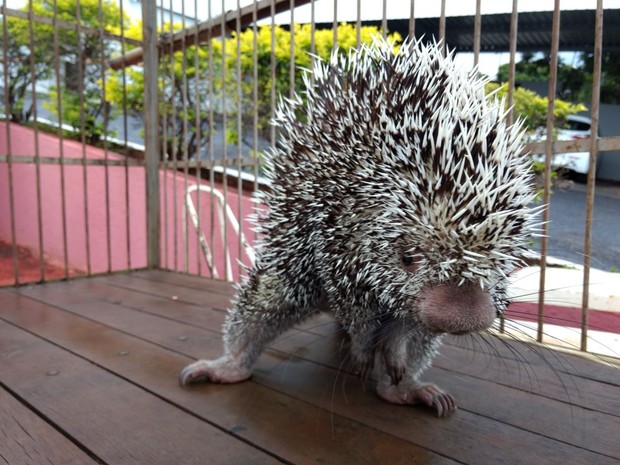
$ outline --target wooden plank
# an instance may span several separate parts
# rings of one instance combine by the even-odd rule
[[[149,271],[132,272],[130,276],[151,281],[168,283],[185,288],[200,290],[204,292],[220,294],[231,297],[235,295],[235,290],[233,284],[226,281],[207,278],[200,276],[193,275],[163,270],[147,270]]]
[[[75,441],[80,443],[102,462],[114,464],[136,464],[205,463],[205,457],[213,464],[229,464],[237,460],[243,463],[264,464],[280,462],[201,420],[184,412],[155,396],[80,358],[4,321],[0,321],[0,352],[2,359],[0,366],[0,379]],[[98,340],[97,334],[79,332],[79,327],[73,335],[84,344]],[[72,331],[69,322],[64,331]],[[32,317],[24,313],[26,320]],[[115,352],[111,352],[118,358],[122,358]]]
[[[109,284],[101,279],[97,278],[75,281],[39,285],[17,290],[20,294],[67,309],[72,310],[84,315],[91,314],[96,318],[99,313],[107,314],[109,306],[98,306],[99,303],[110,304],[122,308],[158,315],[173,321],[188,322],[192,325],[204,328],[210,328],[219,333],[227,312],[197,304],[185,302],[179,299],[172,299],[142,292]]]
[[[495,385],[441,370],[432,370],[432,376],[446,385],[455,382],[465,395],[464,409],[458,415],[466,414],[463,427],[467,427],[473,416],[484,415],[532,431],[589,449],[609,454],[617,449],[615,437],[610,435],[618,418],[534,396],[521,391]],[[300,385],[317,378],[323,380],[323,385],[301,396],[304,401],[314,403],[313,393],[331,393],[336,391],[334,381],[340,375],[352,386],[361,386],[357,380],[337,371],[321,367],[323,374],[315,374],[318,365],[298,359],[290,353],[302,351],[304,357],[334,366],[339,364],[334,355],[338,347],[338,341],[332,338],[317,345],[316,335],[306,335],[313,339],[303,340],[303,333],[290,338],[284,337],[276,346],[289,342],[292,346],[284,349],[285,353],[269,352],[259,364],[257,374],[266,363],[276,366],[263,371],[267,379],[257,379],[262,383],[294,395],[299,395]],[[126,328],[132,333],[179,352],[188,353],[196,357],[204,356],[215,357],[220,351],[219,341],[214,332],[207,333],[195,327],[184,328],[178,323],[155,324],[149,323],[139,326],[134,317],[121,308],[111,309],[89,307],[82,310],[91,318],[97,318],[109,325]],[[284,371],[277,378],[281,377],[287,381],[298,379],[294,386],[280,382],[273,384],[274,370]],[[296,377],[290,374],[301,364],[308,373],[299,372]],[[375,397],[364,393],[365,399],[355,399],[363,404],[368,402],[367,396],[375,402]],[[322,402],[321,406],[337,411],[336,406]],[[480,394],[493,388],[493,397]],[[533,416],[531,412],[546,412],[542,417]],[[385,431],[386,425],[373,425],[372,426]],[[492,431],[498,426],[490,419]],[[438,431],[437,435],[444,435],[446,431]],[[361,417],[365,421],[370,412]],[[347,387],[347,395],[351,395]],[[317,354],[315,347],[320,349]]]
[[[478,336],[473,336],[466,339],[457,337],[448,337],[445,344],[456,347],[458,351],[466,350],[469,357],[481,353],[485,356],[490,357],[490,363],[501,363],[506,359],[521,362],[527,365],[524,369],[532,368],[532,371],[547,370],[556,378],[555,371],[559,374],[564,373],[620,386],[620,374],[611,363],[594,355],[576,353],[574,354],[557,351],[551,346],[533,345],[534,340],[525,342],[485,335],[485,337],[492,345],[481,342],[472,341],[473,347],[467,347],[467,342]],[[158,270],[132,273],[132,276],[152,281],[167,283],[182,288],[187,288],[233,296],[234,290],[232,284],[200,277]],[[328,314],[319,319],[313,320],[299,327],[305,330],[321,334],[325,330],[329,332],[333,331],[332,319]],[[599,363],[592,364],[593,360]]]
[[[573,415],[574,409],[568,414],[547,422],[554,427],[547,431],[534,433],[529,430],[511,426],[520,415],[530,415],[534,419],[529,426],[536,429],[535,424],[544,420],[554,411],[545,404],[541,405],[523,398],[518,398],[506,408],[508,423],[489,419],[476,412],[466,411],[472,408],[471,398],[488,407],[490,397],[495,394],[495,387],[487,383],[479,386],[476,395],[466,400],[465,408],[458,411],[446,422],[431,422],[420,415],[404,411],[401,406],[382,404],[378,399],[369,397],[356,379],[348,375],[340,374],[341,382],[336,383],[335,374],[329,373],[327,368],[316,364],[301,363],[293,360],[289,363],[258,364],[254,379],[271,387],[295,391],[300,398],[313,398],[318,405],[331,406],[336,414],[347,415],[353,410],[355,415],[366,419],[368,425],[429,447],[440,439],[441,443],[435,450],[468,463],[555,464],[561,463],[580,464],[617,463],[620,459],[617,443],[617,417],[611,417],[600,414],[588,418],[587,410],[579,411]],[[325,392],[329,386],[328,395],[316,397],[316,392],[321,389]],[[503,405],[506,399],[502,398],[492,403],[495,407]],[[609,452],[614,455],[600,455],[592,449]],[[569,440],[555,440],[556,435],[563,436]],[[588,450],[576,444],[587,444]],[[563,426],[554,425],[554,422],[563,422]],[[598,426],[601,418],[604,425]],[[471,387],[466,388],[475,394]]]
[[[442,355],[435,359],[433,366],[459,374],[522,390],[565,402],[563,413],[567,415],[573,407],[582,407],[616,415],[620,410],[620,399],[617,388],[607,383],[596,383],[586,378],[565,374],[542,363],[530,365],[528,361],[500,358],[495,354],[481,354],[456,347],[447,346],[441,349]],[[113,297],[102,297],[109,303],[154,314],[175,321],[188,324],[189,328],[174,326],[179,328],[175,338],[204,338],[199,330],[191,327],[204,328],[218,334],[224,321],[224,313],[208,311],[196,305],[173,301],[124,289],[116,289]],[[110,317],[113,326],[119,317],[124,321],[123,325],[133,325],[128,320],[132,318],[142,321],[140,316],[133,317],[119,308],[113,309],[109,305],[92,302],[88,306],[78,305],[85,300],[91,300],[95,294],[110,295],[109,289],[99,280],[86,280],[50,286],[39,286],[19,291],[27,295],[41,299],[107,324]],[[334,335],[336,328],[331,319],[321,316],[304,325],[307,330],[321,333],[312,336],[303,335],[278,339],[275,344],[279,349],[293,352],[297,355],[318,363],[327,363],[334,368],[342,369],[341,359],[328,351],[317,351],[321,341]],[[593,365],[599,371],[607,368],[607,379],[617,376],[617,370]],[[155,322],[151,322],[155,327],[160,325]],[[489,413],[494,418],[494,410]],[[584,395],[589,392],[597,395]],[[551,361],[554,354],[550,352]],[[526,353],[527,347],[521,350]],[[525,420],[532,419],[526,416]]]
[[[137,278],[132,275],[115,275],[96,279],[115,287],[132,290],[136,290],[145,293],[162,297],[168,299],[173,299],[206,307],[224,310],[230,307],[231,296],[217,293],[208,293],[203,290],[199,290],[186,287],[181,287],[176,284],[167,282],[153,281]]]
[[[610,415],[603,415],[589,409],[594,406],[618,413],[617,390],[601,393],[590,384],[583,384],[577,387],[567,384],[565,393],[563,386],[556,386],[556,392],[564,395],[566,402],[551,401],[547,398],[531,395],[529,390],[536,390],[536,386],[526,386],[526,391],[494,383],[488,383],[485,378],[477,378],[444,369],[434,369],[429,372],[429,378],[443,386],[453,386],[461,401],[462,410],[489,417],[531,431],[605,454],[612,454],[617,448],[616,440],[600,432],[613,431],[619,419]],[[94,304],[85,309],[74,309],[82,314],[113,327],[128,328],[131,333],[183,353],[189,353],[198,358],[207,355],[214,357],[221,351],[221,344],[216,326],[207,331],[192,325],[188,326],[170,321],[164,324],[156,321],[144,322],[143,316],[132,315],[122,308],[107,308],[106,304]],[[269,355],[286,364],[299,357],[339,369],[341,358],[338,354],[339,342],[333,338],[319,338],[315,335],[293,332],[279,339],[273,346],[283,353],[270,352]],[[591,395],[583,396],[590,408],[579,408],[576,404],[570,405],[571,396],[575,398],[574,402],[589,390]],[[457,368],[471,368],[470,364],[453,361],[449,355],[448,360],[457,364]],[[492,395],[480,395],[483,391],[493,389]],[[533,416],[531,412],[545,412],[545,416]],[[335,379],[333,374],[322,377],[328,380]],[[490,370],[489,378],[493,379],[494,370]]]
[[[492,375],[495,371],[492,367],[490,378],[471,376],[445,367],[444,359],[451,359],[455,354],[451,352],[437,358],[435,363],[424,378],[428,381],[434,382],[450,391],[457,399],[459,409],[480,415],[530,431],[546,437],[552,438],[603,454],[620,456],[615,433],[619,419],[618,389],[605,390],[606,385],[595,385],[586,382],[579,386],[566,385],[566,393],[561,387],[557,390],[566,397],[565,402],[533,393],[538,390],[536,386],[522,388],[512,385],[493,382]],[[338,356],[339,346],[325,339],[319,339],[307,333],[297,333],[294,338],[283,338],[271,347],[313,362],[319,360],[325,365],[334,367],[341,357]],[[577,406],[580,401],[587,404],[600,406],[601,410],[594,410]],[[471,368],[471,364],[459,364],[460,371],[466,371],[462,367]],[[295,373],[288,373],[291,378],[295,378]],[[310,372],[306,377],[313,378]]]
[[[487,365],[502,364],[506,361],[511,361],[522,367],[516,370],[522,373],[527,372],[539,374],[544,373],[557,379],[558,373],[619,386],[620,382],[619,360],[612,364],[608,359],[589,354],[583,354],[578,352],[558,351],[551,346],[538,344],[534,340],[530,342],[489,334],[475,334],[466,336],[447,336],[444,341],[444,347],[451,347],[457,352],[463,355],[462,359],[468,364],[477,359],[481,358]],[[321,335],[327,335],[332,334],[334,330],[333,319],[328,314],[323,314],[299,326],[299,329]]]
[[[446,337],[446,345],[459,352],[465,360],[480,357],[492,363],[502,363],[507,360],[511,361],[513,365],[522,366],[521,371],[528,370],[533,373],[545,371],[557,378],[565,374],[573,378],[578,378],[610,384],[616,387],[620,387],[620,364],[618,358],[614,361],[607,357],[599,357],[595,355],[573,351],[565,351],[554,349],[553,346],[518,340],[495,335],[486,334],[473,336],[468,343],[456,337]]]
[[[98,463],[81,450],[61,433],[51,426],[20,402],[4,389],[0,388],[0,463],[15,465],[38,463],[65,465],[71,465],[94,464]]]
[[[0,317],[65,347],[70,350],[175,404],[195,415],[268,450],[292,463],[380,463],[384,460],[398,464],[422,463],[437,464],[452,464],[459,463],[398,438],[335,414],[330,410],[318,408],[253,382],[230,386],[213,385],[182,388],[178,385],[177,376],[180,369],[191,360],[187,357],[64,311],[16,294],[0,290],[0,296],[6,304],[0,309]],[[221,348],[219,339],[210,338],[214,341],[213,350]],[[177,427],[176,435],[185,434],[184,429]],[[246,463],[242,458],[228,463]],[[128,406],[123,406],[135,415],[136,410]],[[189,463],[172,460],[168,463]],[[203,349],[205,341],[198,341]]]
[[[553,398],[609,413],[617,413],[619,409],[617,391],[613,386],[618,384],[619,374],[616,368],[580,357],[555,351],[547,348],[512,342],[513,349],[505,346],[506,342],[490,336],[489,344],[476,343],[482,336],[473,336],[466,339],[447,339],[453,342],[441,350],[448,356],[434,361],[436,366],[496,382],[501,382],[507,386],[517,387]],[[196,308],[162,304],[149,296],[149,302],[143,302],[145,310],[186,323],[214,330],[219,330],[224,318]],[[327,315],[322,315],[299,326],[305,331],[327,336],[333,335],[337,331],[332,318]],[[120,294],[123,305],[135,308],[136,302],[142,302],[142,296],[130,293]],[[607,385],[597,385],[600,389],[600,396],[583,396],[582,393],[592,390],[591,381],[601,381]],[[496,346],[491,351],[488,344]]]

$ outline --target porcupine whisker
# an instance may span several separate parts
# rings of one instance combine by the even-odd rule
[[[579,399],[583,399],[582,394],[573,377],[566,369],[566,364],[574,368],[572,364],[565,359],[561,354],[544,346],[529,345],[528,349],[551,370],[555,377],[558,381],[567,398],[567,403],[570,405],[571,417],[573,413],[573,402],[570,391],[565,381],[565,376],[569,379]],[[551,354],[553,359],[558,362],[563,371],[558,370],[545,356]],[[509,333],[506,334],[514,341],[523,344],[523,341]],[[538,387],[540,389],[540,383],[536,374],[536,370],[531,370],[535,375]],[[510,342],[504,339],[499,339],[507,346],[511,346]],[[536,394],[546,397],[556,398],[556,396],[550,396],[540,392]],[[526,360],[525,363],[528,367],[530,364],[529,360]],[[531,384],[531,377],[529,377],[530,381]]]
[[[542,334],[553,341],[556,341],[560,345],[566,346],[572,350],[578,351],[580,348],[577,344],[573,344],[568,341],[556,336],[549,332],[543,330]],[[613,348],[590,336],[587,336],[588,340],[597,344],[616,356],[620,355]],[[520,329],[520,334],[529,339],[534,340],[534,338],[524,330],[518,328],[519,326],[523,327],[523,325],[517,321],[513,320],[507,320],[507,322],[511,324],[514,329]],[[590,355],[599,361],[608,365],[613,366],[605,361],[605,359],[595,353],[590,353]],[[582,330],[568,327],[564,330],[580,335]],[[560,354],[551,348],[547,348],[548,351],[554,354]],[[571,363],[571,368],[574,368]],[[545,346],[544,342],[542,345]]]
[[[484,337],[485,333],[479,333],[478,336],[487,343],[487,347],[492,351],[488,355],[497,360],[498,366],[502,366],[507,374],[512,372],[511,371],[508,365],[508,360],[500,354],[500,352],[495,343],[499,342],[513,354],[515,362],[518,370],[517,375],[519,380],[524,372],[531,386],[532,384],[532,374],[537,381],[536,373],[531,368],[527,360],[518,350],[505,340],[496,338],[491,335],[490,340]]]
[[[570,398],[570,394],[567,390],[561,374],[563,374],[570,379],[577,393],[581,396],[579,389],[575,383],[573,376],[575,374],[580,374],[579,370],[560,352],[552,349],[544,344],[532,344],[527,346],[543,363],[553,371],[557,379],[561,382],[566,394]],[[514,341],[524,345],[527,343],[523,340],[523,336],[529,339],[534,340],[530,335],[524,333],[515,322],[511,322],[509,328],[517,333],[508,332],[505,334]],[[555,360],[560,367],[555,367],[546,356],[551,355],[553,360]],[[545,332],[542,333],[546,336],[552,338],[554,337]],[[560,343],[563,340],[559,339]]]
[[[471,339],[477,342],[481,340],[492,353],[488,353],[482,352],[482,353],[489,356],[487,368],[492,360],[497,360],[498,366],[503,366],[506,373],[509,373],[508,365],[507,360],[500,356],[499,351],[495,345],[496,340],[497,339],[493,337],[487,338],[487,333],[481,332],[482,333],[472,334]],[[517,365],[520,371],[521,364],[519,360],[517,359]],[[483,349],[481,344],[478,344],[481,352]],[[514,348],[510,347],[507,349],[513,352]],[[516,358],[522,355],[520,354],[514,354]],[[474,351],[473,356],[475,356],[479,353]]]
[[[510,317],[504,319],[511,322],[513,317],[523,315],[532,317],[530,313],[524,311],[520,311],[518,306],[520,302],[529,303],[537,303],[539,299],[525,300],[522,297],[537,297],[539,292],[534,292],[511,296]],[[564,323],[581,324],[581,318],[574,319],[553,315],[545,315],[545,323],[563,326],[567,331],[579,334],[581,330],[568,326],[561,325]],[[570,307],[574,305],[574,302],[557,299],[546,299],[545,303],[551,304],[566,305]],[[614,349],[604,344],[592,336],[588,336],[588,340],[592,341],[600,345],[611,353],[619,355]],[[606,327],[594,324],[590,321],[587,328],[604,332],[608,330]],[[549,291],[565,289],[570,289],[570,286],[545,290]],[[567,342],[559,338],[555,338],[562,343],[567,344]],[[572,345],[572,349],[579,350],[579,347]]]
[[[551,352],[554,356],[558,355],[555,351],[542,345],[529,345],[529,341],[534,341],[535,339],[523,329],[519,323],[510,319],[505,319],[505,325],[509,330],[513,330],[516,332],[510,332],[506,331],[500,334],[490,331],[486,332],[495,340],[503,343],[508,342],[500,336],[504,336],[511,338],[512,341],[517,342],[528,350],[537,351],[542,347],[547,351]],[[519,358],[526,363],[527,361],[520,352],[513,352],[513,354],[519,354]]]
[[[568,392],[564,382],[556,368],[548,361],[542,352],[536,347],[531,347],[518,337],[516,337],[510,333],[505,333],[506,338],[496,338],[497,341],[511,352],[515,357],[514,361],[516,362],[519,369],[518,375],[519,373],[518,379],[521,379],[521,368],[523,368],[528,380],[531,391],[534,387],[533,381],[535,380],[535,384],[539,389],[541,386],[536,370],[532,367],[530,362],[512,343],[518,342],[519,346],[525,347],[534,354],[553,372],[555,376],[560,382],[564,391],[568,394]],[[498,350],[497,354],[501,357]]]
[[[480,351],[482,352],[473,351],[472,356],[475,357],[481,355],[481,354],[490,356],[494,359],[504,367],[506,373],[511,373],[508,368],[507,361],[500,353],[495,344],[499,342],[503,344],[514,356],[514,360],[519,368],[522,366],[528,368],[527,359],[515,348],[502,339],[497,337],[493,334],[487,331],[485,332],[476,333],[470,335],[472,340],[478,341],[479,340],[483,341],[489,351]],[[525,369],[527,374],[529,379],[529,370]],[[489,363],[492,361],[489,358]],[[484,336],[491,336],[488,338]]]
[[[497,339],[496,334],[486,331],[482,333],[473,333],[455,337],[451,340],[457,342],[467,341],[478,342],[478,335],[489,347],[493,347],[489,340],[483,337],[486,334],[491,335],[493,340],[500,340],[505,343],[502,339]],[[505,322],[519,332],[523,336],[528,339],[535,339],[518,327],[519,323],[509,318],[505,318]],[[518,360],[527,363],[527,359],[523,357],[514,347],[510,346],[509,348],[514,354]],[[388,330],[390,327],[400,324],[398,321],[392,320],[382,327]],[[520,338],[516,338],[514,334],[509,334],[514,340],[524,344],[527,344]],[[553,317],[554,320],[559,321],[574,322],[574,320],[568,319],[561,319],[557,317]],[[511,308],[511,313],[516,314],[520,313],[514,310],[514,304],[519,304],[516,301]],[[577,333],[580,330],[569,328],[568,329]],[[552,335],[545,332],[542,333],[552,338]],[[561,338],[554,338],[561,342]],[[589,326],[595,329],[598,327]],[[575,345],[573,348],[577,348]]]
[[[559,361],[561,366],[563,367],[563,361],[564,361],[574,368],[572,364],[563,358],[560,353],[548,347],[544,344],[539,344],[529,345],[530,341],[535,342],[535,338],[530,335],[523,327],[520,323],[514,320],[507,319],[505,322],[505,327],[514,332],[505,331],[502,335],[505,335],[513,341],[518,343],[535,353],[542,353],[542,348],[546,352],[550,353]],[[500,341],[507,342],[503,339],[496,333],[489,332],[490,335]],[[552,337],[548,332],[543,331],[543,335]],[[556,358],[561,356],[561,360]],[[549,361],[545,359],[545,363]]]

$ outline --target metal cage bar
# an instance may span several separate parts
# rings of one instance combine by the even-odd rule
[[[5,120],[5,132],[7,151],[6,160],[7,168],[9,207],[10,234],[11,240],[11,249],[13,269],[13,278],[15,286],[20,284],[20,267],[17,246],[17,240],[15,206],[13,167],[13,153],[10,122],[8,116]],[[8,68],[9,66],[7,53],[3,53],[3,80],[4,90],[3,94],[5,110],[6,115],[11,115],[11,106],[9,98],[9,75]],[[2,16],[2,35],[4,44],[8,43],[8,36],[7,17],[5,13]],[[3,0],[3,12],[6,8],[6,0]]]
[[[560,0],[555,0],[554,5],[553,26],[552,33],[550,75],[548,93],[549,104],[548,105],[547,116],[544,177],[543,204],[549,205],[550,201],[551,173],[551,165],[553,153],[552,140],[553,142],[553,126],[557,78],[558,56],[560,24]],[[546,276],[546,269],[547,261],[549,208],[543,209],[543,235],[541,239],[540,282],[539,287],[538,320],[537,338],[538,342],[542,342],[544,331],[544,311]]]
[[[37,113],[37,102],[36,79],[34,58],[34,54],[31,53],[29,62],[32,79],[33,122],[34,136],[35,177],[36,181],[37,215],[37,222],[39,249],[39,264],[41,281],[45,281],[46,277],[45,272],[45,262],[44,257],[45,253],[43,231],[42,206],[41,179],[41,167],[39,137],[39,129]],[[34,31],[32,17],[33,19],[33,4],[31,0],[28,6],[30,19],[28,27],[29,33],[29,45],[31,50],[34,50]]]
[[[265,123],[274,113],[280,92],[291,98],[296,92],[301,53],[325,53],[325,43],[346,47],[343,19],[353,24],[355,47],[361,46],[365,24],[373,24],[379,34],[388,35],[396,29],[415,38],[416,27],[427,27],[414,0],[410,1],[400,24],[392,18],[394,0],[368,5],[357,0],[349,12],[339,0],[316,11],[316,0],[263,0],[220,2],[221,12],[215,2],[142,1],[143,41],[128,37],[124,11],[132,5],[120,0],[120,26],[113,31],[84,22],[84,5],[75,5],[75,20],[60,16],[54,1],[54,14],[48,18],[34,13],[31,1],[25,10],[13,10],[2,0],[2,33],[6,43],[8,17],[28,21],[29,46],[36,47],[35,25],[52,26],[54,54],[52,78],[59,91],[55,98],[58,126],[53,128],[59,144],[60,156],[53,156],[42,143],[44,128],[37,113],[37,78],[33,54],[28,57],[34,113],[32,153],[15,153],[10,123],[6,124],[7,151],[0,156],[7,169],[14,283],[22,284],[16,224],[15,171],[32,164],[35,183],[35,233],[40,280],[48,281],[45,258],[49,253],[50,230],[45,226],[45,170],[50,167],[60,173],[60,253],[65,279],[74,275],[69,182],[66,173],[80,171],[83,194],[82,216],[88,218],[100,210],[104,219],[99,228],[84,223],[85,242],[79,245],[85,257],[84,275],[140,267],[133,259],[139,246],[132,240],[142,221],[133,212],[140,203],[132,194],[137,184],[133,172],[145,170],[147,266],[239,280],[247,260],[245,237],[255,243],[259,233],[249,235],[243,216],[249,212],[259,215],[261,204],[248,204],[249,192],[270,188],[261,180],[262,164],[258,151],[276,144],[277,130]],[[597,0],[591,111],[592,137],[582,140],[553,140],[560,34],[560,1],[555,0],[553,16],[549,94],[545,141],[528,142],[525,147],[534,153],[545,153],[543,202],[550,203],[552,155],[559,153],[590,151],[586,208],[581,333],[581,349],[587,351],[596,163],[597,153],[620,149],[620,137],[598,137],[603,41],[603,3]],[[79,108],[87,107],[87,85],[82,74],[88,65],[98,70],[104,100],[108,100],[108,80],[119,79],[121,117],[114,121],[107,109],[100,115],[105,134],[101,141],[103,157],[94,159],[87,154],[87,114],[82,110],[78,118],[80,157],[67,156],[69,135],[63,131],[64,109],[60,34],[66,32],[97,37],[98,63],[86,56],[82,42],[77,47]],[[133,65],[144,69],[145,160],[116,156],[115,145],[129,147],[129,98]],[[508,43],[508,121],[512,123],[518,53],[522,48],[518,0],[511,1],[510,30],[501,31]],[[467,21],[469,36],[461,47],[473,53],[473,66],[480,66],[481,54],[489,50],[487,23],[482,11],[482,0],[475,0],[475,12]],[[549,238],[541,238],[541,274],[539,279],[537,337],[542,342],[547,318],[545,307]],[[438,21],[430,24],[441,41],[452,47],[452,18],[446,14],[447,1],[440,1]],[[199,252],[207,244],[213,252],[219,246],[228,258],[215,258],[211,266]],[[113,123],[122,126],[123,140],[114,143],[108,135]],[[93,262],[96,248],[105,251],[105,270]],[[307,20],[297,8],[306,3],[309,25],[301,28],[298,22]],[[10,105],[6,90],[10,76],[4,75],[4,108]],[[185,204],[191,201],[196,215],[189,220]],[[298,34],[310,30],[309,44],[299,40]],[[220,207],[235,214],[221,218]],[[98,18],[102,19],[103,0],[99,0]],[[231,230],[233,216],[240,228]],[[96,184],[102,192],[92,193]],[[4,69],[9,65],[4,54]],[[227,138],[234,133],[235,143]],[[550,219],[545,211],[543,221]]]
[[[584,242],[584,263],[581,324],[581,332],[580,349],[586,352],[588,345],[589,307],[589,294],[593,224],[594,212],[594,200],[596,168],[596,161],[598,149],[598,132],[599,124],[600,92],[602,57],[603,17],[603,0],[597,0],[595,35],[593,71],[593,82],[591,108],[591,128],[589,158],[589,167],[587,179],[586,210],[586,218]]]

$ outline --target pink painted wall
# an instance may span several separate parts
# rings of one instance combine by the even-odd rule
[[[64,266],[65,256],[73,274],[86,272],[89,259],[91,273],[146,267],[146,208],[144,167],[107,167],[90,165],[86,167],[72,165],[64,167],[64,197],[62,193],[61,169],[59,165],[41,164],[39,169],[41,201],[37,200],[37,173],[35,163],[12,163],[12,183],[9,182],[9,168],[7,163],[0,163],[0,239],[11,242],[11,205],[9,199],[9,189],[12,184],[14,200],[13,211],[17,243],[39,253],[39,224],[41,225],[43,252],[47,261]],[[187,234],[183,233],[182,213],[185,199],[184,194],[186,186],[196,183],[196,178],[167,170],[161,172],[161,201],[162,267],[182,271],[211,276],[198,245],[196,232],[188,221]],[[0,122],[0,153],[18,156],[34,156],[37,137],[40,157],[60,157],[61,143],[57,137],[14,124],[10,124],[10,145],[5,124]],[[201,223],[211,247],[220,277],[224,277],[224,251],[217,210],[212,215],[210,194],[201,192]],[[84,155],[82,145],[77,141],[64,140],[62,146],[65,158],[105,159],[106,154],[102,149],[86,146]],[[247,192],[241,195],[241,212],[238,192],[230,190],[227,196],[237,218],[247,218],[254,206]],[[238,240],[229,224],[229,244],[235,279],[239,276],[238,260],[239,256]],[[251,241],[255,236],[247,221],[241,220],[245,233]],[[121,155],[109,151],[106,156],[112,160],[124,160]],[[109,209],[106,205],[106,184],[108,188]],[[63,204],[67,223],[63,225]],[[66,233],[67,248],[65,254],[64,238]],[[247,264],[247,257],[242,253],[242,258]],[[213,237],[209,229],[215,227]],[[223,192],[222,185],[215,187]],[[197,204],[196,194],[192,197]]]
[[[188,217],[186,234],[183,230],[183,211],[185,200],[185,177],[180,173],[175,174],[171,171],[165,171],[161,177],[161,239],[162,243],[161,254],[163,268],[207,276],[211,276],[201,249],[198,244],[198,237],[193,225]],[[214,264],[220,279],[225,279],[225,265],[224,242],[221,232],[218,203],[214,199],[212,204],[211,194],[206,192],[195,192],[191,195],[196,209],[200,201],[200,226],[204,233],[214,258]],[[248,193],[244,191],[240,197],[235,185],[227,190],[227,200],[236,218],[241,218],[241,226],[248,241],[253,244],[256,236],[247,217],[254,213],[255,204]],[[237,281],[240,273],[239,258],[239,240],[230,223],[227,219],[228,244],[233,279]],[[189,176],[187,185],[196,185],[196,177]],[[243,251],[240,259],[247,265],[251,264]],[[214,188],[223,193],[224,189],[223,184],[216,184]],[[202,180],[201,185],[208,185],[208,181]],[[241,196],[241,205],[238,204]]]
[[[127,178],[124,167],[108,167],[107,172],[107,183],[109,190],[109,215],[106,206],[106,169],[102,166],[91,166],[66,165],[62,171],[59,165],[39,164],[40,204],[37,195],[37,166],[33,163],[13,163],[11,184],[9,180],[9,166],[3,162],[0,166],[0,238],[11,242],[11,206],[9,200],[9,188],[12,184],[14,200],[13,210],[17,243],[33,250],[38,254],[40,244],[39,229],[41,229],[43,250],[46,260],[60,264],[65,263],[65,254],[70,269],[86,272],[90,256],[91,273],[127,269],[130,256],[132,268],[146,266],[144,169],[139,167],[128,168]],[[35,143],[38,143],[38,152],[41,157],[59,158],[62,148],[65,158],[82,158],[104,160],[106,156],[104,150],[88,146],[83,154],[83,147],[79,142],[68,140],[60,141],[56,136],[40,132],[36,134],[31,128],[10,124],[10,148],[5,123],[0,123],[0,153],[10,153],[15,156],[33,156],[36,152]],[[122,160],[122,156],[108,151],[107,158],[113,160]],[[128,207],[125,201],[127,185],[131,194]],[[88,195],[85,195],[84,182],[86,178]],[[64,197],[62,191],[62,178],[64,174]],[[127,233],[128,217],[131,231]],[[132,245],[128,255],[127,243]],[[63,205],[66,219],[63,223]],[[65,233],[67,245],[65,250]],[[110,250],[108,258],[108,242]]]

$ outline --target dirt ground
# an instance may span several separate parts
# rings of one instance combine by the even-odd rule
[[[42,281],[40,260],[39,256],[29,249],[21,246],[17,246],[18,269],[19,281],[20,284]],[[10,243],[0,240],[0,286],[10,286],[16,284],[14,269],[14,264],[13,249]],[[65,277],[65,272],[63,268],[45,261],[43,268],[46,280],[60,279]],[[70,270],[69,275],[76,274]]]

